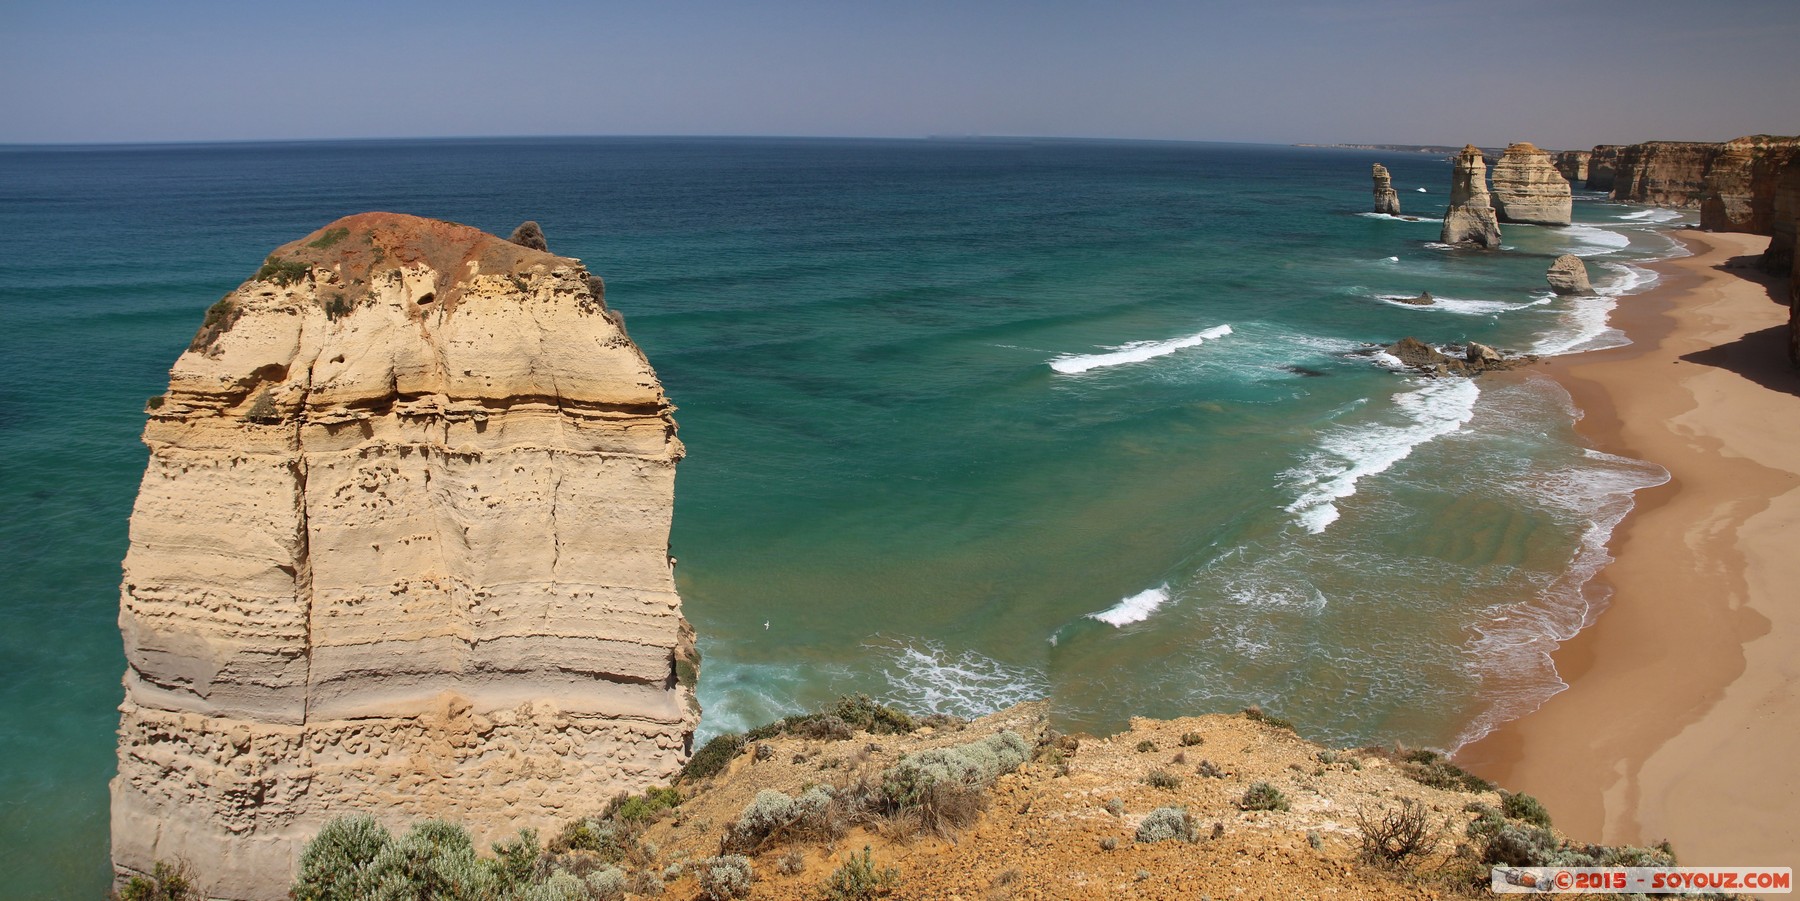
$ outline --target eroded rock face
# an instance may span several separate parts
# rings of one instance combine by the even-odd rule
[[[1486,168],[1481,151],[1472,145],[1466,145],[1455,161],[1451,194],[1440,238],[1444,244],[1477,246],[1495,248],[1499,247],[1501,236],[1495,211],[1491,203],[1486,181]]]
[[[1509,145],[1493,170],[1493,202],[1499,221],[1560,226],[1570,224],[1572,211],[1571,191],[1568,181],[1557,168],[1550,155],[1527,142],[1517,142]]]
[[[1578,151],[1573,150],[1557,152],[1553,157],[1555,165],[1564,178],[1572,184],[1585,184],[1588,178],[1589,162],[1592,151]]]
[[[1546,280],[1557,295],[1589,295],[1594,294],[1584,262],[1578,256],[1571,254],[1563,254],[1555,260],[1546,273]]]
[[[1614,186],[1621,145],[1596,145],[1589,153],[1587,178],[1584,187],[1588,190],[1610,192]]]
[[[150,459],[132,517],[119,614],[128,662],[112,808],[112,859],[121,872],[146,871],[156,859],[200,863],[218,898],[283,899],[301,846],[330,816],[367,810],[396,828],[421,817],[445,817],[468,824],[481,847],[526,826],[548,831],[617,793],[667,781],[685,759],[699,712],[692,693],[697,661],[667,556],[675,466],[682,454],[668,402],[649,363],[608,316],[580,264],[450,223],[375,212],[346,218],[277,250],[256,277],[217,303],[148,415]]]
[[[1700,204],[1702,227],[1711,230],[1771,234],[1774,223],[1774,208],[1780,177],[1792,161],[1800,158],[1800,138],[1754,135],[1723,143],[1705,176]]]
[[[1392,186],[1391,175],[1382,164],[1372,164],[1374,202],[1373,212],[1397,216],[1401,214],[1397,194]]]
[[[1793,273],[1800,274],[1800,267],[1796,267],[1794,249],[1800,236],[1800,155],[1791,160],[1777,179],[1772,204],[1770,223],[1771,242],[1760,262],[1764,270],[1776,274]]]
[[[1716,143],[1655,141],[1621,147],[1611,194],[1613,200],[1697,210],[1704,188],[1705,176],[1715,156],[1720,152],[1722,145]]]

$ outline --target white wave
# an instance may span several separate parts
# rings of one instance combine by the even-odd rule
[[[1668,222],[1681,218],[1682,214],[1680,211],[1665,209],[1649,209],[1621,215],[1614,218],[1641,224],[1654,224]]]
[[[1406,364],[1395,356],[1384,351],[1377,351],[1371,358],[1375,365],[1395,371],[1402,371],[1408,368]]]
[[[1630,237],[1622,233],[1588,225],[1572,225],[1555,230],[1560,235],[1572,239],[1574,243],[1565,247],[1566,251],[1582,257],[1601,255],[1623,249],[1630,245]]]
[[[1062,374],[1077,374],[1100,368],[1145,361],[1231,334],[1233,329],[1228,325],[1221,325],[1187,336],[1161,341],[1135,342],[1111,348],[1106,353],[1062,356],[1048,362],[1052,369]]]
[[[1392,396],[1404,421],[1396,425],[1371,424],[1333,427],[1321,438],[1320,447],[1304,464],[1283,474],[1283,478],[1301,487],[1299,497],[1285,508],[1303,527],[1315,534],[1322,532],[1340,516],[1336,501],[1355,495],[1357,483],[1367,476],[1379,474],[1409,456],[1416,447],[1435,438],[1457,431],[1472,418],[1479,391],[1473,379],[1447,378]]]
[[[1385,258],[1384,257],[1384,262],[1396,263],[1400,261],[1400,258],[1397,256],[1390,256]]]
[[[1437,242],[1426,242],[1424,246],[1431,249],[1448,251],[1457,249],[1455,245],[1448,244]]]
[[[1568,309],[1560,316],[1562,328],[1538,340],[1532,352],[1541,355],[1558,355],[1624,346],[1630,343],[1623,333],[1610,325],[1610,314],[1616,307],[1618,297],[1637,293],[1655,284],[1659,277],[1655,272],[1636,265],[1607,262],[1600,265],[1617,274],[1612,278],[1595,286],[1596,294],[1570,298]]]
[[[1428,193],[1427,189],[1422,187],[1414,189],[1419,193]]]
[[[1441,224],[1441,219],[1406,215],[1397,215],[1373,212],[1360,212],[1355,215],[1367,218],[1396,221],[1429,223],[1435,225]]]
[[[1142,622],[1170,599],[1169,587],[1166,583],[1124,598],[1113,606],[1101,612],[1088,614],[1089,618],[1117,627],[1122,627],[1131,623]]]
[[[863,645],[886,659],[880,664],[887,681],[883,699],[914,714],[945,713],[968,718],[981,716],[1021,702],[1046,697],[1050,691],[1047,677],[1039,670],[1009,665],[973,651],[950,652],[937,642],[878,641]]]
[[[1550,302],[1555,296],[1551,295],[1523,303],[1515,303],[1434,296],[1433,303],[1424,305],[1409,303],[1417,295],[1380,294],[1372,296],[1376,299],[1389,304],[1415,310],[1447,312],[1469,315],[1492,315],[1542,305]]]

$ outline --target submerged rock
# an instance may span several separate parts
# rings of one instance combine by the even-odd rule
[[[1435,304],[1435,298],[1431,295],[1429,291],[1424,291],[1415,297],[1396,296],[1389,298],[1395,302],[1406,304],[1421,306],[1427,306]]]
[[[1450,199],[1439,240],[1444,244],[1498,248],[1501,236],[1495,210],[1491,204],[1486,182],[1486,168],[1481,151],[1472,145],[1466,145],[1456,159]]]
[[[1509,144],[1493,170],[1493,201],[1499,221],[1557,226],[1570,225],[1572,212],[1572,196],[1569,182],[1559,170],[1550,155],[1527,141]]]
[[[144,429],[150,458],[132,516],[119,619],[127,661],[112,806],[112,861],[120,874],[147,873],[156,861],[188,860],[204,867],[210,898],[282,899],[302,845],[332,816],[366,811],[387,822],[430,817],[461,821],[482,847],[529,827],[549,835],[613,795],[668,782],[684,761],[698,718],[694,640],[676,593],[668,547],[676,463],[683,454],[668,399],[645,357],[606,316],[581,264],[455,224],[381,212],[348,217],[275,251],[255,276],[214,306],[193,345],[171,368],[169,388]]]
[[[1398,216],[1402,213],[1396,192],[1392,186],[1391,176],[1385,166],[1378,164],[1372,164],[1374,203],[1372,212]]]
[[[1591,295],[1595,293],[1591,287],[1585,264],[1579,257],[1573,254],[1563,254],[1554,261],[1546,273],[1546,280],[1556,295]]]

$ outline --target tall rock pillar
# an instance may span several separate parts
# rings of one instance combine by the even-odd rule
[[[1493,202],[1500,222],[1564,226],[1571,224],[1572,208],[1572,193],[1568,179],[1559,170],[1551,155],[1527,142],[1509,144],[1493,171]]]
[[[1397,216],[1401,214],[1397,193],[1392,186],[1391,176],[1385,166],[1377,163],[1372,166],[1374,206],[1373,212]]]
[[[681,613],[668,551],[675,467],[684,452],[659,380],[578,263],[463,226],[391,213],[353,215],[275,251],[254,277],[217,303],[148,412],[149,462],[132,517],[119,614],[128,662],[112,808],[112,860],[121,873],[149,871],[154,860],[189,860],[218,898],[284,899],[302,845],[333,815],[367,811],[395,828],[423,816],[462,821],[482,846],[526,826],[549,831],[614,794],[669,780],[687,756],[697,716],[693,635]]]
[[[1440,241],[1445,244],[1496,248],[1500,245],[1501,235],[1494,208],[1491,203],[1486,181],[1486,168],[1482,152],[1472,145],[1466,145],[1456,158],[1449,204],[1445,215]]]

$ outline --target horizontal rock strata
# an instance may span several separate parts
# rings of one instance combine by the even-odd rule
[[[1456,159],[1449,202],[1440,236],[1440,243],[1498,248],[1501,237],[1495,211],[1491,203],[1486,181],[1486,168],[1481,151],[1472,145],[1466,145]]]
[[[1704,178],[1700,206],[1702,227],[1710,230],[1770,234],[1774,225],[1774,207],[1780,177],[1793,161],[1800,160],[1800,138],[1756,135],[1736,139],[1721,145]]]
[[[1493,203],[1500,222],[1508,222],[1560,226],[1571,224],[1572,200],[1569,182],[1557,168],[1550,155],[1527,142],[1517,142],[1509,145],[1493,170]]]
[[[1705,176],[1721,145],[1715,143],[1655,141],[1625,146],[1620,152],[1611,193],[1614,200],[1685,209],[1699,209]]]
[[[1584,186],[1586,190],[1611,192],[1615,182],[1619,155],[1622,148],[1620,145],[1596,145],[1589,153],[1588,172]]]
[[[300,846],[332,815],[367,810],[397,827],[419,817],[448,817],[469,825],[483,846],[526,826],[549,830],[614,794],[668,780],[685,758],[697,718],[693,637],[681,613],[667,550],[675,466],[683,451],[656,373],[618,325],[579,263],[462,226],[381,212],[349,217],[275,251],[255,277],[217,303],[149,413],[150,459],[132,517],[119,614],[128,662],[112,808],[112,857],[121,873],[148,871],[155,860],[201,861],[218,898],[283,899]]]
[[[1374,203],[1372,212],[1398,216],[1401,210],[1396,191],[1393,189],[1390,173],[1382,164],[1373,164],[1372,169]]]
[[[1573,184],[1585,185],[1588,177],[1589,160],[1592,152],[1575,150],[1557,152],[1553,157],[1556,167],[1566,180]]]

